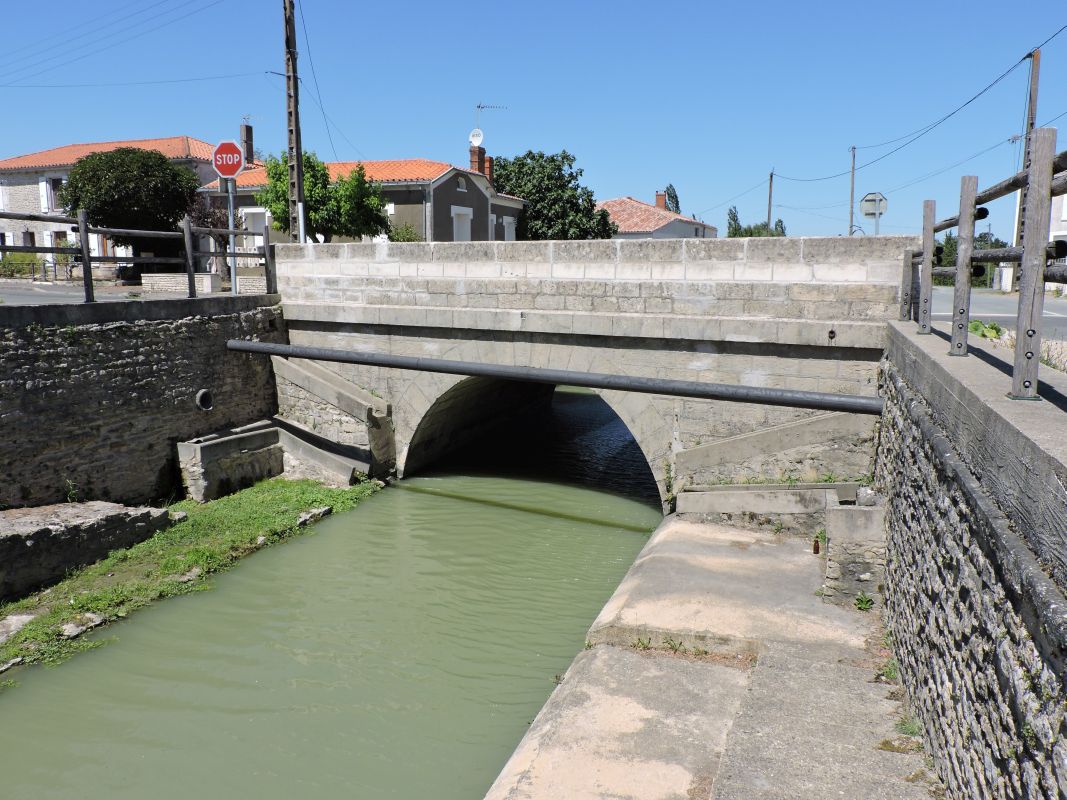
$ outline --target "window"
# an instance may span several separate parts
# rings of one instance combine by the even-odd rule
[[[387,202],[385,205],[385,211],[388,216],[393,216],[395,213],[395,204],[392,202]]]
[[[457,178],[457,190],[463,192],[467,191],[466,183],[466,179],[461,176]]]
[[[35,233],[31,231],[23,231],[23,246],[28,247],[32,247],[36,246],[36,240]]]
[[[50,210],[57,210],[61,207],[60,198],[60,193],[65,181],[61,178],[51,178],[49,181],[49,192]]]

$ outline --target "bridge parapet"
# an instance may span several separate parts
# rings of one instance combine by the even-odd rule
[[[291,344],[523,366],[857,394],[876,393],[875,366],[885,344],[885,320],[897,317],[903,252],[918,245],[911,237],[775,239],[432,243],[372,243],[281,245],[277,248],[278,279]],[[603,396],[633,432],[665,496],[729,477],[776,478],[763,467],[719,463],[682,476],[676,454],[719,441],[815,416],[803,410],[604,392]],[[345,380],[381,395],[393,408],[398,472],[409,463],[427,463],[427,454],[408,460],[409,445],[430,440],[417,432],[420,426],[449,424],[434,408],[458,408],[449,391],[462,379],[378,368],[330,364]],[[867,471],[873,431],[857,434],[855,426],[845,426],[827,442],[795,452],[793,477],[813,478],[819,474],[856,475]],[[462,419],[501,422],[499,410],[486,407]],[[756,459],[760,465],[781,464],[779,459]],[[312,417],[316,414],[294,407],[292,413]],[[474,403],[474,393],[464,392],[464,403]],[[495,389],[484,397],[505,396]],[[457,441],[441,435],[433,441]]]

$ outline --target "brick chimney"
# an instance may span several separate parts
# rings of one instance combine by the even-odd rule
[[[485,160],[485,172],[484,172],[491,185],[493,181],[493,172],[494,158],[486,155]]]
[[[656,207],[662,209],[666,210],[666,196],[665,192],[657,191],[655,197],[655,203]]]
[[[486,152],[484,147],[471,145],[470,150],[470,170],[476,172],[485,174],[486,164]]]

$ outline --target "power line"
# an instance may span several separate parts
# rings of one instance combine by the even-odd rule
[[[297,6],[303,31],[308,54],[309,63],[311,67],[317,98],[317,103],[323,115],[324,124],[335,160],[339,160],[328,121],[327,120],[318,80],[313,58],[302,7],[303,3],[298,1]]]
[[[759,183],[720,203],[695,213],[695,217],[707,212],[721,207],[761,187],[768,182],[769,178],[764,178]]]
[[[43,45],[62,39],[64,51],[69,52],[71,43],[89,37],[98,35],[101,23],[117,15],[140,3],[134,2],[94,18],[91,25],[85,25],[86,30],[80,34],[72,36],[67,36],[66,31],[39,39],[32,40],[23,46],[6,51],[4,59],[0,59],[0,67],[6,68],[10,65],[22,62],[32,61],[35,66],[41,63],[38,53]],[[160,5],[164,4],[173,0],[157,0],[159,1],[124,16],[124,20],[141,15]],[[29,49],[37,49],[37,53],[26,56],[12,58],[8,57]]]
[[[139,81],[59,84],[29,84],[7,85],[6,88],[21,89],[78,88],[111,88],[171,84],[231,79],[250,77],[262,74],[262,71],[183,78]]]
[[[214,6],[221,4],[225,0],[215,0],[199,7],[185,14],[168,20],[159,25],[140,32],[136,36],[128,37],[128,31],[122,30],[108,36],[103,37],[100,41],[104,41],[118,37],[126,37],[126,40],[140,38],[146,34],[150,33],[202,12]],[[85,59],[93,56],[113,48],[99,48],[77,57],[63,61],[51,66],[17,79],[18,81],[27,80],[36,76]],[[0,84],[0,87],[14,88],[19,84],[13,83],[7,83],[5,84]],[[10,79],[11,75],[24,71],[28,68],[23,68],[7,75],[4,77]],[[187,6],[192,4],[190,2],[184,5]],[[177,9],[171,9],[172,12]],[[51,59],[46,59],[46,61],[55,59]],[[157,18],[162,15],[157,15]]]
[[[358,153],[361,159],[365,160],[365,154],[352,141],[325,111],[314,95],[309,92],[309,95],[319,108],[328,122],[333,128],[345,141],[350,147]],[[280,73],[276,71],[268,70],[263,74],[285,77],[284,73]],[[301,84],[305,83],[302,77],[299,78]]]

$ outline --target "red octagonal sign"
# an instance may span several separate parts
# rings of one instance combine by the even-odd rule
[[[213,166],[217,174],[222,178],[234,178],[244,170],[244,157],[240,146],[235,141],[222,141],[214,149],[212,159]]]

